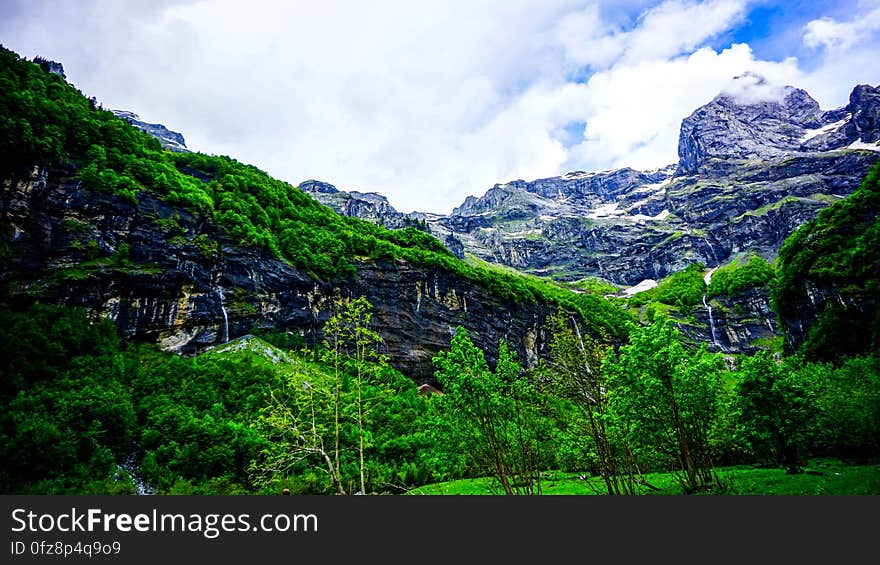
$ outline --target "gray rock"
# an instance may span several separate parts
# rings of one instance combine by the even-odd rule
[[[481,197],[470,196],[448,216],[428,218],[431,232],[458,237],[467,253],[534,274],[570,281],[595,275],[620,285],[633,285],[645,279],[659,279],[696,261],[713,267],[742,251],[755,251],[771,259],[786,236],[828,204],[853,192],[879,155],[876,151],[849,149],[854,140],[873,140],[880,132],[877,126],[878,88],[858,86],[846,107],[824,112],[804,90],[788,87],[780,91],[778,99],[746,103],[731,94],[720,95],[682,121],[679,163],[656,171],[642,172],[625,169],[595,173],[575,172],[552,178],[496,184]]]
[[[215,225],[167,203],[147,191],[141,191],[137,205],[106,192],[90,190],[77,180],[74,166],[63,165],[51,170],[36,169],[26,181],[3,184],[3,198],[8,204],[5,219],[16,229],[2,235],[2,243],[10,249],[9,261],[0,262],[0,281],[10,301],[38,299],[44,302],[84,307],[94,317],[110,318],[127,338],[157,343],[165,350],[187,353],[200,352],[259,329],[295,332],[311,344],[321,340],[335,298],[365,296],[374,306],[374,327],[384,339],[382,352],[388,354],[392,365],[419,383],[434,382],[432,357],[447,347],[457,325],[466,327],[493,364],[501,337],[507,340],[525,366],[533,366],[549,350],[543,322],[556,309],[549,304],[516,302],[500,298],[481,285],[442,268],[421,267],[399,260],[356,261],[357,274],[353,279],[332,284],[314,278],[265,251],[237,244]],[[128,267],[117,269],[79,267],[91,259],[81,241],[94,241],[101,257],[109,256],[125,244],[129,246]],[[196,243],[198,235],[219,243],[219,252],[206,254]],[[169,218],[175,219],[173,228],[166,227]]]
[[[342,215],[363,219],[391,229],[398,229],[410,226],[415,227],[424,223],[424,214],[406,214],[399,212],[390,204],[385,196],[374,192],[345,191],[337,189],[334,185],[325,182],[309,179],[298,184],[299,188],[320,202]]]
[[[186,147],[183,135],[177,132],[170,130],[161,124],[152,124],[141,121],[138,115],[132,112],[125,110],[111,110],[115,115],[159,140],[160,144],[166,149],[177,152],[182,152],[186,153],[191,151]]]
[[[41,67],[46,72],[52,74],[57,74],[66,80],[66,75],[62,63],[50,60],[37,56],[33,61]]]

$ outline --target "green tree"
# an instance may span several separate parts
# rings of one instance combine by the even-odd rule
[[[279,476],[286,477],[301,471],[303,463],[309,469],[318,469],[325,472],[330,479],[333,489],[340,495],[347,494],[341,475],[338,459],[334,459],[327,440],[337,433],[332,416],[337,408],[338,401],[334,397],[332,385],[319,373],[312,372],[302,367],[298,367],[280,389],[270,392],[270,403],[261,412],[258,424],[269,443],[262,451],[261,457],[251,465],[251,471],[256,473],[255,483],[265,486],[274,482]]]
[[[370,377],[374,377],[383,366],[387,365],[387,359],[379,354],[378,349],[383,340],[372,328],[372,306],[364,296],[350,301],[342,307],[337,303],[336,312],[325,325],[325,330],[333,358],[334,369],[337,379],[335,391],[336,397],[336,422],[338,439],[338,418],[339,364],[343,354],[348,369],[355,375],[356,399],[355,405],[358,436],[359,472],[360,492],[366,494],[365,466],[364,459],[366,437],[365,424],[365,412],[376,399],[364,397],[365,381]],[[337,462],[338,460],[338,442],[337,444]]]
[[[264,451],[262,460],[253,468],[261,473],[260,483],[264,484],[301,468],[300,464],[326,472],[335,491],[340,494],[351,492],[348,479],[356,471],[358,492],[367,493],[369,486],[367,453],[371,446],[375,431],[372,425],[372,411],[380,401],[396,394],[387,380],[387,359],[377,351],[382,339],[372,328],[372,305],[363,297],[347,301],[337,300],[334,305],[334,312],[324,327],[325,339],[323,359],[329,367],[329,374],[300,363],[281,389],[272,393],[270,405],[262,412],[261,426],[272,445]],[[347,457],[349,451],[357,452],[356,462],[352,463]]]
[[[631,335],[631,343],[620,348],[619,354],[606,356],[603,368],[609,383],[609,402],[620,425],[627,429],[627,441],[649,462],[653,460],[674,470],[687,493],[707,487],[716,481],[709,438],[718,414],[721,382],[724,365],[720,356],[708,353],[704,347],[689,355],[681,345],[680,334],[668,318],[660,318],[648,326],[635,329]]]
[[[767,351],[760,351],[752,357],[745,358],[740,369],[736,395],[740,434],[759,458],[783,465],[790,474],[801,473],[808,431],[816,413],[817,406],[813,384],[805,378],[812,373],[809,366],[804,367],[798,358],[791,358],[785,361],[776,361]]]
[[[811,372],[819,373],[818,377],[811,378],[809,382],[824,383],[822,387],[814,386],[818,391],[818,413],[810,443],[818,454],[867,460],[880,452],[880,354],[867,357],[858,357],[847,359],[842,366],[835,368],[830,365],[820,364],[813,365]]]
[[[633,461],[624,437],[610,423],[607,412],[607,381],[602,369],[602,361],[608,349],[589,336],[583,336],[575,319],[559,309],[550,320],[553,336],[550,345],[551,357],[545,373],[554,384],[556,393],[572,402],[580,411],[587,424],[587,433],[581,436],[588,439],[600,474],[605,484],[608,494],[635,494]]]
[[[523,375],[513,353],[503,340],[499,345],[499,355],[495,370],[490,370],[482,350],[475,346],[464,328],[458,327],[452,339],[450,350],[440,352],[434,359],[437,380],[443,388],[444,395],[436,399],[438,411],[437,434],[436,440],[440,448],[469,455],[478,472],[491,472],[506,495],[540,493],[540,418],[536,412],[534,388]]]

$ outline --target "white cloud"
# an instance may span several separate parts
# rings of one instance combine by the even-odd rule
[[[587,84],[589,107],[584,141],[573,149],[569,165],[573,168],[594,168],[628,166],[638,169],[650,169],[676,162],[678,138],[681,120],[722,91],[730,88],[732,78],[748,71],[760,74],[772,85],[796,84],[799,74],[794,59],[778,63],[756,61],[748,45],[738,44],[719,52],[704,47],[690,55],[662,61],[646,61],[633,65],[623,65],[593,75]]]
[[[849,21],[841,22],[829,17],[824,17],[810,22],[806,25],[803,38],[806,45],[810,47],[821,47],[831,50],[846,51],[863,42],[873,34],[880,30],[880,8],[876,8]]]
[[[156,2],[21,0],[0,23],[4,44],[29,57],[37,54],[63,62],[71,82],[109,107],[128,109],[184,133],[189,147],[210,153],[227,154],[293,183],[314,177],[344,188],[383,192],[398,209],[448,212],[469,194],[480,194],[493,183],[561,174],[572,169],[603,169],[624,165],[647,169],[675,161],[680,120],[727,86],[732,77],[753,70],[775,84],[806,84],[820,93],[819,102],[845,99],[856,77],[867,82],[875,72],[878,49],[863,43],[874,37],[873,28],[854,21],[808,27],[809,42],[828,53],[820,67],[806,74],[793,59],[777,62],[758,61],[746,44],[716,51],[703,45],[743,21],[747,0],[687,0],[606,2],[595,0],[458,0],[429,2],[333,0],[318,2],[263,0],[164,1]],[[586,123],[581,141],[567,147],[573,123]],[[843,26],[860,26],[856,40],[845,40]]]
[[[641,25],[631,35],[624,59],[625,62],[636,62],[654,59],[664,59],[688,52],[699,46],[706,40],[730,28],[744,17],[745,0],[712,0],[700,3],[687,1],[670,0],[646,12],[642,17]]]
[[[801,84],[823,107],[828,108],[845,104],[849,94],[855,84],[880,84],[877,62],[880,58],[880,8],[877,1],[873,0],[865,6],[863,10],[850,20],[843,22],[827,17],[809,22],[804,28],[803,38],[804,44],[819,50],[819,62],[804,78]]]
[[[590,66],[594,68],[606,68],[621,57],[624,52],[628,35],[620,27],[612,25],[603,21],[600,12],[600,5],[592,4],[581,10],[569,13],[561,19],[555,27],[553,37],[554,41],[563,48],[565,54],[574,66]]]
[[[764,102],[782,102],[786,95],[784,83],[770,83],[766,78],[751,71],[748,71],[741,75],[737,75],[721,89],[721,93],[732,98],[739,105],[752,105]]]
[[[596,69],[604,69],[615,63],[634,64],[647,60],[663,60],[691,51],[705,41],[728,29],[744,17],[746,2],[742,0],[710,0],[702,3],[690,1],[668,0],[640,14],[636,27],[626,31],[620,26],[602,20],[599,4],[593,4],[563,17],[555,28],[555,41],[563,47],[568,58],[577,65],[588,65]]]

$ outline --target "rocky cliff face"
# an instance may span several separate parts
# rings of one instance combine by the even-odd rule
[[[853,90],[848,106],[825,112],[821,111],[818,104],[804,90],[788,87],[778,92],[763,93],[764,100],[741,100],[747,94],[733,95],[724,93],[696,111],[682,122],[679,143],[678,175],[690,175],[702,172],[714,176],[717,172],[718,161],[744,161],[757,160],[772,162],[783,157],[849,148],[878,149],[867,145],[876,142],[880,133],[880,93],[877,88],[861,84]]]
[[[420,227],[425,230],[425,214],[418,213],[408,214],[399,212],[390,204],[385,196],[374,192],[344,191],[337,189],[334,185],[324,182],[310,179],[302,182],[297,186],[302,190],[323,204],[333,209],[338,213],[347,216],[361,218],[386,227],[390,229],[398,229],[406,227]]]
[[[880,133],[880,90],[870,86],[856,86],[846,107],[824,112],[805,91],[789,87],[778,91],[761,90],[757,84],[733,94],[723,93],[682,121],[678,164],[647,173],[625,169],[600,173],[577,172],[558,177],[496,185],[479,198],[470,197],[449,216],[429,220],[431,231],[460,238],[466,251],[488,261],[501,263],[527,272],[570,281],[593,275],[621,285],[634,285],[645,279],[659,279],[696,261],[714,267],[738,252],[755,251],[771,259],[786,236],[828,204],[853,192],[878,156]]]
[[[731,298],[723,297],[707,298],[703,307],[695,310],[692,321],[682,320],[677,324],[685,337],[695,344],[706,343],[710,351],[729,353],[754,353],[760,348],[774,348],[774,341],[781,339],[775,313],[772,309],[768,289],[764,287],[749,290]]]
[[[333,284],[308,277],[270,255],[228,242],[216,227],[144,192],[137,206],[105,193],[91,191],[74,178],[75,169],[63,167],[47,171],[35,169],[28,182],[3,183],[3,221],[11,226],[7,256],[0,273],[3,293],[10,301],[34,299],[85,307],[92,315],[111,318],[128,337],[158,342],[164,349],[190,353],[261,328],[295,332],[312,342],[319,339],[334,297],[365,296],[375,307],[374,319],[393,365],[419,382],[430,382],[433,377],[432,356],[447,346],[456,325],[466,326],[492,359],[502,336],[509,341],[525,364],[532,364],[546,347],[542,326],[551,309],[540,304],[518,305],[497,299],[478,285],[441,270],[419,268],[401,261],[359,261],[355,279]]]
[[[189,152],[190,150],[186,147],[183,135],[175,131],[170,130],[161,124],[154,124],[141,121],[138,115],[132,112],[125,110],[110,110],[117,116],[127,121],[127,122],[158,139],[162,146],[166,149],[178,152]]]

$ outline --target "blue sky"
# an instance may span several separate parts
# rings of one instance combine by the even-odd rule
[[[745,21],[720,38],[719,42],[713,43],[713,47],[720,48],[726,43],[748,43],[752,48],[756,57],[768,60],[782,60],[787,57],[797,56],[802,67],[809,68],[813,66],[821,56],[821,51],[806,47],[802,41],[803,29],[809,22],[824,17],[829,17],[843,21],[849,20],[859,14],[858,2],[820,2],[805,0],[797,1],[773,1],[757,2],[750,7]]]
[[[730,86],[734,75],[756,72],[774,84],[804,87],[824,108],[842,106],[856,83],[880,84],[880,0],[821,2],[758,0],[424,0],[237,1],[15,0],[0,3],[0,42],[27,57],[38,55],[63,62],[69,81],[110,108],[128,109],[183,133],[190,148],[250,162],[293,184],[313,177],[347,189],[382,192],[397,209],[447,213],[468,195],[479,195],[496,183],[558,175],[571,170],[601,170],[625,166],[648,170],[675,162],[680,120]]]

